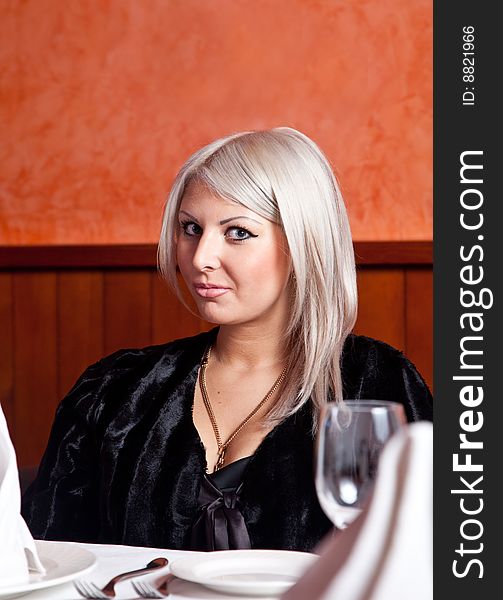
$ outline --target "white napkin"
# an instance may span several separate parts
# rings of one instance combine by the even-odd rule
[[[331,600],[335,599],[356,600],[426,600],[433,598],[432,502],[433,478],[433,428],[430,422],[419,422],[403,428],[392,437],[383,451],[379,465],[379,471],[373,496],[367,508],[360,517],[345,530],[324,540],[317,551],[322,556],[282,598],[286,600]]]
[[[26,582],[29,578],[29,571],[45,574],[45,570],[38,556],[34,541],[25,522],[20,513],[21,501],[21,495],[15,451],[10,438],[5,418],[0,405],[0,588]]]

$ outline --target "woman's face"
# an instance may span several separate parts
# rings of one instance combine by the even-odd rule
[[[232,325],[259,322],[285,326],[289,302],[287,285],[290,268],[290,262],[286,239],[280,227],[238,204],[215,195],[199,182],[192,182],[187,187],[182,199],[178,216],[177,257],[178,265],[187,286],[195,300],[200,314],[205,320],[222,325]]]

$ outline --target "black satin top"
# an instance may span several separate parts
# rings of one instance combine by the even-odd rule
[[[215,339],[218,328],[206,333],[147,348],[120,350],[88,368],[58,407],[48,444],[36,479],[24,495],[22,513],[35,538],[43,539],[146,546],[175,549],[190,549],[195,523],[202,515],[205,523],[213,519],[219,533],[207,535],[211,544],[220,545],[226,535],[230,545],[310,551],[333,526],[319,506],[314,481],[313,405],[309,403],[274,427],[264,438],[247,464],[234,495],[226,495],[225,488],[208,487],[205,449],[192,420],[192,407],[199,369],[205,349]],[[377,340],[351,334],[346,341],[341,359],[344,398],[392,400],[403,404],[409,421],[432,418],[432,401],[430,392],[416,369],[401,352]],[[241,518],[235,510],[241,514],[248,534],[249,542],[235,533],[245,529],[231,525]],[[223,531],[220,516],[225,517],[227,525]]]
[[[251,548],[250,538],[242,512],[242,506],[240,497],[244,472],[252,457],[250,456],[235,461],[225,466],[221,469],[211,474],[206,474],[202,482],[198,502],[200,507],[194,524],[192,528],[191,545],[192,550],[213,550],[246,549]]]

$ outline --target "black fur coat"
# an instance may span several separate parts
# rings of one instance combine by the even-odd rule
[[[191,409],[199,365],[205,349],[216,333],[216,328],[210,332],[162,345],[139,349],[118,351],[88,368],[58,408],[47,448],[36,479],[23,497],[23,514],[35,538],[189,549],[190,532],[197,510],[198,495],[206,465],[204,448],[192,421]],[[298,413],[279,424],[264,439],[245,470],[241,496],[242,510],[253,548],[311,550],[331,527],[317,501],[313,477],[313,438],[311,432],[312,407],[306,404]],[[350,336],[345,345],[342,364],[345,397],[393,400],[403,404],[409,421],[432,418],[431,393],[414,367],[400,352],[383,343],[362,336]]]

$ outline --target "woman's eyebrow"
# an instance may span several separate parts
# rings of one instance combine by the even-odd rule
[[[179,214],[183,214],[182,213],[186,215],[190,218],[197,223],[198,223],[198,219],[186,211],[180,209]]]
[[[234,220],[245,219],[251,220],[252,221],[260,225],[262,225],[263,224],[259,221],[247,216],[243,215],[241,216],[237,216],[226,219],[223,220],[219,222],[219,225],[223,225],[230,222]],[[195,222],[198,223],[198,219],[186,211],[185,210],[181,210],[178,212],[185,214]]]
[[[243,219],[247,219],[252,221],[260,225],[263,224],[258,221],[250,217],[246,216],[242,215],[244,216],[237,216],[226,219],[223,220],[218,223],[221,225],[223,225],[234,220]]]

